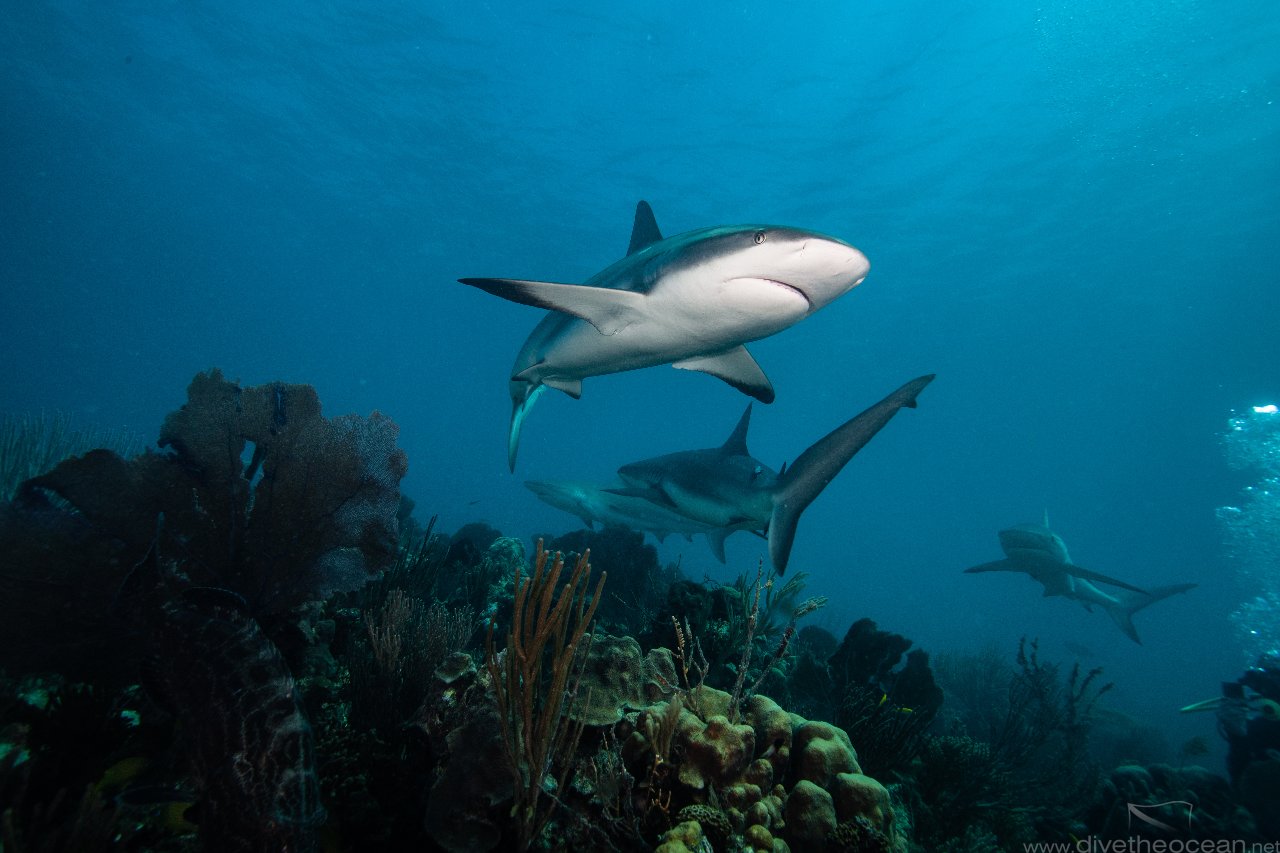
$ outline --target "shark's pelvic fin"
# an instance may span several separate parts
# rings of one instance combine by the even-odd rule
[[[628,257],[663,239],[651,207],[646,201],[640,200],[637,205],[630,242],[627,253]]]
[[[503,278],[464,278],[459,281],[510,301],[572,315],[592,324],[602,335],[613,335],[631,323],[645,298],[644,294],[611,288],[572,284]]]
[[[519,401],[513,400],[513,409],[509,428],[508,447],[508,456],[509,468],[513,473],[517,455],[522,425],[524,420],[545,389],[545,385],[537,385],[527,392],[523,400]]]
[[[706,537],[714,556],[723,564],[727,563],[725,548],[725,541],[727,537],[732,531],[724,528],[719,528],[706,531]]]
[[[673,366],[679,369],[692,370],[706,373],[720,379],[736,389],[766,404],[773,402],[775,398],[775,392],[768,378],[745,347],[741,345],[726,352],[714,355],[699,356],[674,362]]]
[[[543,384],[556,390],[562,391],[574,399],[580,399],[582,392],[582,380],[577,378],[566,379],[549,377],[543,379]]]
[[[859,450],[903,407],[915,408],[917,395],[934,379],[931,374],[910,381],[871,407],[832,431],[801,454],[785,475],[779,478],[778,487],[774,494],[774,507],[768,530],[769,551],[772,564],[780,576],[785,572],[800,515]]]

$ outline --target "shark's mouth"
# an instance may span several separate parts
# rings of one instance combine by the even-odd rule
[[[786,282],[775,279],[764,278],[763,281],[791,292],[797,295],[805,301],[810,310],[812,308],[812,302],[804,291]]]

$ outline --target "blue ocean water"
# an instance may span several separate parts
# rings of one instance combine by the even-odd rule
[[[625,461],[724,441],[746,400],[713,378],[661,368],[588,380],[580,402],[549,393],[529,419],[515,476],[506,471],[507,377],[513,355],[540,314],[456,284],[463,275],[581,281],[625,252],[634,203],[647,198],[667,234],[716,223],[773,222],[833,233],[861,248],[873,263],[867,282],[813,318],[751,348],[779,391],[775,405],[756,408],[749,447],[775,466],[912,376],[937,372],[917,411],[903,412],[829,487],[803,518],[790,565],[832,602],[817,620],[837,631],[864,615],[934,651],[1015,645],[1026,634],[1065,657],[1064,641],[1087,645],[1117,685],[1113,704],[1182,736],[1211,732],[1210,720],[1178,718],[1177,706],[1212,695],[1245,664],[1227,616],[1241,599],[1214,514],[1250,480],[1225,466],[1219,437],[1232,410],[1280,400],[1277,354],[1280,250],[1280,12],[1273,3],[1138,0],[1024,3],[773,4],[229,3],[222,4],[27,2],[0,11],[0,360],[0,412],[55,410],[152,439],[194,373],[215,365],[249,385],[279,379],[316,385],[329,415],[378,409],[396,419],[411,468],[404,489],[447,530],[481,519],[517,537],[578,527],[522,487],[524,478],[606,479]],[[1146,585],[1197,581],[1199,588],[1138,615],[1142,647],[1126,641],[1102,614],[1041,595],[1025,577],[961,575],[963,567],[999,557],[996,530],[1047,513],[1079,564]],[[727,580],[756,566],[764,544],[740,534],[721,567],[702,542],[667,541],[661,552],[692,576]]]

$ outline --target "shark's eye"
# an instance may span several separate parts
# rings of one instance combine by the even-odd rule
[[[766,234],[764,230],[759,230],[754,233],[753,238],[755,244],[762,244],[766,238]]]

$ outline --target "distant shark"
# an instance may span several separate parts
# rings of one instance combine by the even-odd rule
[[[691,539],[694,534],[705,533],[721,542],[718,555],[723,563],[723,537],[716,528],[687,517],[644,498],[615,493],[607,487],[584,481],[526,481],[525,485],[547,504],[575,515],[591,529],[596,525],[621,525],[637,531],[651,533],[661,542],[670,534],[679,534]],[[718,547],[713,543],[713,551]]]
[[[838,239],[793,228],[757,225],[708,227],[663,239],[650,206],[642,200],[637,206],[628,255],[579,285],[503,278],[463,278],[461,282],[509,300],[550,310],[528,337],[515,360],[509,385],[513,405],[508,444],[508,463],[513,471],[523,421],[546,386],[580,397],[583,378],[665,364],[710,374],[766,404],[774,400],[772,384],[742,344],[773,335],[799,322],[863,281],[870,264],[859,250]]]
[[[1006,558],[965,569],[966,574],[999,571],[1026,573],[1044,586],[1044,596],[1059,596],[1078,601],[1091,613],[1093,605],[1103,607],[1123,633],[1135,642],[1141,644],[1132,620],[1134,613],[1162,599],[1194,588],[1197,584],[1179,584],[1145,590],[1120,580],[1072,564],[1064,541],[1049,528],[1046,514],[1043,524],[1020,524],[998,533]],[[1113,593],[1103,592],[1096,584],[1108,585],[1117,588]]]
[[[745,442],[752,408],[748,407],[728,440],[718,448],[679,452],[625,465],[617,472],[628,487],[615,493],[643,498],[715,529],[706,535],[718,557],[723,558],[723,538],[736,530],[765,531],[772,565],[780,575],[785,572],[800,515],[859,450],[903,407],[915,408],[917,395],[935,377],[927,375],[908,382],[878,403],[829,433],[801,454],[790,468],[775,472],[750,455]]]

